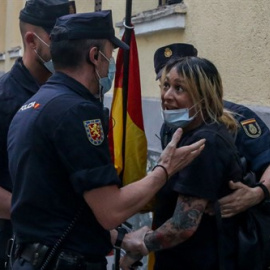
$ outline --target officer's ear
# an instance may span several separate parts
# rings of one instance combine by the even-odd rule
[[[97,47],[92,47],[89,51],[89,58],[88,58],[92,64],[96,65],[98,61],[99,57],[99,48]]]
[[[32,48],[32,49],[36,49],[37,47],[36,38],[33,32],[27,31],[24,36],[23,39],[24,37],[24,42],[26,46]]]

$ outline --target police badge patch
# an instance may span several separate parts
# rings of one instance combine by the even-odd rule
[[[172,56],[172,53],[171,49],[167,47],[168,48],[165,48],[164,52],[164,56],[167,58]]]
[[[103,142],[104,138],[104,133],[101,121],[100,119],[96,119],[92,120],[88,120],[84,121],[83,122],[87,135],[88,138],[91,143],[96,146],[101,144]]]
[[[261,129],[259,125],[256,120],[257,119],[252,118],[252,119],[245,120],[240,122],[240,123],[244,130],[247,136],[251,137],[252,138],[256,138],[260,136],[261,134]]]

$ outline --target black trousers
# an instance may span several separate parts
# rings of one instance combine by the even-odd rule
[[[12,267],[12,270],[35,270],[30,262],[28,262],[22,258],[17,258],[14,263]],[[87,268],[87,270],[91,270],[102,269],[100,268],[96,268],[95,266],[91,267],[91,266]],[[67,270],[64,268],[58,268],[56,269],[63,270]],[[73,270],[78,270],[78,268],[74,267]],[[104,266],[103,270],[106,270],[106,266]],[[49,267],[48,270],[54,270]],[[79,269],[80,270],[81,268]]]
[[[0,219],[0,270],[4,270],[5,268],[6,254],[6,250],[8,241],[12,236],[12,227],[11,222],[10,220]]]
[[[17,258],[19,259],[16,259],[12,267],[12,270],[34,270],[34,269],[31,263],[28,262],[21,258]]]

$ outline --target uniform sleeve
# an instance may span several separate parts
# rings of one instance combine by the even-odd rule
[[[251,169],[256,172],[261,170],[270,164],[270,132],[268,128],[264,122],[251,110],[245,107],[241,107],[242,109],[238,111],[236,117],[239,123],[240,128],[237,135],[236,141],[236,145],[239,150],[240,154],[245,157],[250,165]]]
[[[100,108],[92,104],[92,105],[86,102],[85,103],[74,106],[66,112],[57,127],[54,134],[54,143],[60,158],[69,173],[69,178],[76,192],[81,194],[85,191],[104,186],[111,185],[118,185],[120,182],[113,164],[111,160],[107,140],[104,130],[103,116]]]

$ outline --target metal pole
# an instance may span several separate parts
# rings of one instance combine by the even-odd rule
[[[123,177],[125,168],[125,152],[126,130],[127,109],[128,93],[128,88],[129,66],[129,50],[125,50],[124,53],[123,74],[123,142],[122,149],[123,165],[123,169],[120,175],[121,180],[123,181]],[[125,26],[131,26],[132,1],[133,0],[126,0],[126,11],[125,22]],[[124,32],[125,34],[124,38],[124,42],[129,45],[130,45],[131,35],[131,29],[127,28],[126,28]],[[119,262],[120,258],[120,250],[116,249],[118,250],[115,250],[115,265],[114,270],[119,270],[120,268]]]
[[[123,176],[125,168],[125,151],[126,131],[126,127],[127,111],[128,91],[128,86],[129,66],[129,50],[125,50],[124,53],[123,74],[123,145],[122,150],[123,164],[123,168],[122,172],[120,176],[123,181]],[[131,26],[131,20],[132,4],[132,0],[126,0],[126,10],[125,25],[127,26]],[[124,40],[126,44],[130,45],[131,35],[131,29],[127,28],[126,27],[125,32]]]

